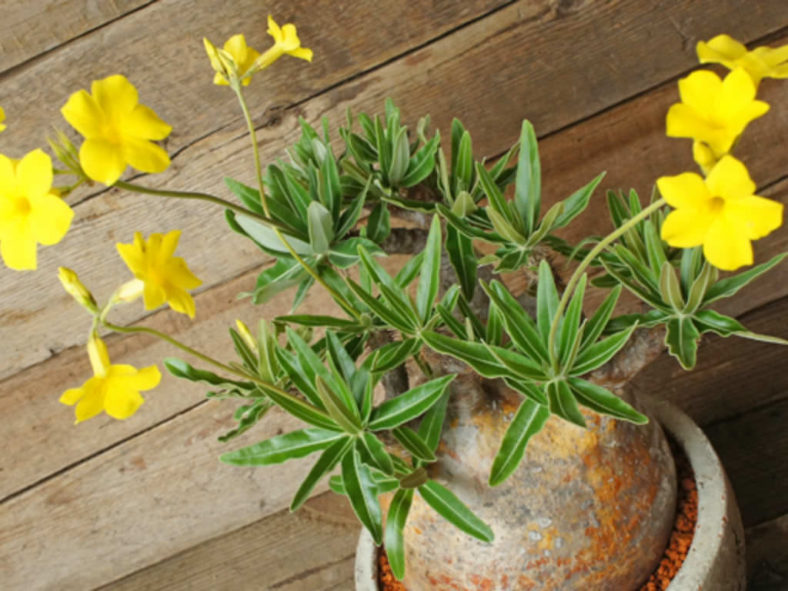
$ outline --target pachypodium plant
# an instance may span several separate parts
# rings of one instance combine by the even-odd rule
[[[67,390],[59,401],[74,406],[77,423],[105,412],[117,420],[132,417],[161,376],[155,365],[141,369],[111,362],[99,331],[152,334],[188,354],[192,360],[164,359],[164,365],[174,376],[210,386],[209,397],[235,400],[237,426],[220,439],[227,441],[250,429],[275,405],[309,426],[225,453],[221,460],[239,466],[266,466],[320,452],[315,464],[295,494],[291,508],[298,509],[324,477],[334,491],[347,496],[357,516],[378,544],[384,543],[395,575],[404,574],[403,529],[415,494],[466,534],[490,542],[494,533],[447,488],[430,478],[430,464],[435,462],[454,374],[442,375],[433,362],[436,355],[453,356],[483,378],[501,380],[522,396],[491,468],[489,485],[499,485],[519,467],[530,438],[536,436],[551,414],[585,428],[581,407],[636,424],[648,419],[614,393],[588,380],[588,374],[610,361],[638,328],[664,326],[666,347],[685,369],[693,368],[702,333],[786,342],[754,333],[711,307],[784,260],[785,253],[737,274],[719,274],[754,264],[752,243],[782,225],[783,205],[758,195],[746,167],[731,153],[747,125],[770,108],[755,95],[763,78],[788,78],[788,47],[749,50],[724,34],[697,46],[701,62],[718,62],[731,70],[723,79],[711,70],[697,70],[679,81],[680,100],[667,113],[667,136],[692,139],[692,153],[702,173],[688,172],[657,178],[652,196],[644,202],[635,192],[607,194],[612,233],[571,244],[557,234],[587,208],[603,174],[547,209],[542,206],[540,163],[535,129],[524,120],[518,142],[493,163],[474,159],[471,134],[455,119],[445,143],[425,117],[410,131],[392,101],[386,101],[384,115],[350,114],[333,140],[326,120],[319,130],[300,119],[301,136],[282,159],[263,167],[243,89],[283,55],[311,61],[312,51],[301,46],[294,24],[278,25],[268,17],[273,46],[260,54],[238,34],[219,48],[204,40],[215,84],[229,87],[237,96],[250,136],[255,186],[226,178],[228,196],[158,189],[120,179],[128,165],[144,173],[159,173],[170,165],[169,155],[157,144],[172,128],[140,101],[134,85],[122,75],[113,75],[71,95],[60,112],[83,139],[79,147],[62,131],[49,142],[61,168],[39,149],[15,161],[0,154],[0,251],[7,267],[20,270],[36,268],[37,244],[53,244],[64,238],[74,215],[66,200],[80,185],[97,183],[158,197],[206,200],[223,208],[230,228],[249,239],[276,262],[262,273],[248,294],[255,305],[286,289],[293,289],[292,314],[261,321],[254,331],[239,321],[229,332],[238,359],[221,362],[155,329],[111,323],[111,310],[141,298],[147,310],[166,305],[193,318],[196,304],[189,292],[202,283],[175,253],[181,232],[169,228],[146,237],[138,232],[116,247],[132,274],[102,305],[71,269],[60,268],[60,282],[91,317],[87,348],[94,375],[80,387]],[[311,289],[322,289],[336,305],[334,314],[299,314],[298,306]],[[615,306],[626,289],[644,304],[639,313],[617,315]],[[584,306],[588,283],[610,290],[600,305],[587,315]],[[503,279],[512,274],[526,274],[531,290],[524,295],[512,293]],[[576,264],[565,285],[556,272],[559,256]],[[413,255],[395,271],[384,260],[392,252]],[[393,495],[384,521],[379,495]],[[53,185],[54,175],[74,177],[70,185]]]

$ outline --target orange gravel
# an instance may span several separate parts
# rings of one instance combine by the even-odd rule
[[[665,591],[683,563],[691,544],[697,519],[697,490],[692,469],[683,451],[671,441],[671,447],[676,463],[678,485],[676,517],[668,546],[657,568],[646,583],[642,585],[638,591]],[[384,551],[379,551],[379,577],[380,591],[408,591],[392,574]]]

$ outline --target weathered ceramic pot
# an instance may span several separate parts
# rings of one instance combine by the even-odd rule
[[[694,471],[698,490],[698,520],[692,544],[684,563],[669,587],[678,591],[694,589],[711,589],[722,591],[737,591],[745,588],[745,572],[742,524],[732,491],[719,460],[702,432],[685,414],[666,402],[644,399],[645,407],[683,449]],[[478,578],[471,577],[452,588],[469,589],[535,589],[560,588],[565,590],[580,589],[614,589],[621,591],[637,588],[650,573],[640,574],[634,583],[623,585],[621,580],[635,580],[622,574],[620,568],[605,567],[610,579],[597,578],[592,564],[586,571],[583,561],[569,562],[581,567],[578,571],[592,574],[596,582],[590,586],[571,576],[556,587],[553,580],[532,577],[532,581],[510,576],[508,570],[499,570],[494,577]],[[525,541],[511,553],[504,547],[503,552],[521,556],[520,564],[532,562],[536,565],[563,562],[568,559],[557,560],[558,540],[565,537],[564,533],[538,517],[520,512]],[[368,533],[363,529],[357,549],[355,578],[357,591],[377,591],[377,549]],[[607,512],[592,504],[586,510],[589,516],[589,537],[594,544],[613,544],[620,538],[625,540],[632,534],[626,523],[621,536],[605,528],[621,522],[610,516],[612,512],[609,507]],[[604,486],[614,495],[606,500],[621,510],[626,504],[642,508],[642,501],[623,492],[632,488],[616,480],[617,468],[610,466],[586,472],[593,482],[598,478],[609,482]],[[409,570],[427,569],[427,577],[435,577],[436,585],[426,587],[408,587],[409,591],[425,588],[437,589],[450,588],[455,583],[439,578],[445,576],[444,564],[421,565],[408,563]],[[485,552],[489,550],[467,538],[461,540],[458,533],[457,541],[468,545],[472,551]],[[462,487],[457,492],[467,503],[470,489]],[[652,540],[641,537],[636,541],[646,547],[655,545]],[[584,445],[581,437],[570,444],[555,444],[565,451],[567,445]],[[542,549],[542,558],[532,558],[532,548]],[[559,484],[553,496],[565,500]],[[456,555],[443,558],[455,564],[458,560]],[[606,463],[605,451],[599,451],[603,455],[594,459]],[[587,440],[605,436],[586,434]],[[625,553],[612,556],[626,560]],[[656,490],[655,498],[663,494]],[[406,560],[412,560],[410,551]],[[605,426],[603,432],[613,428]]]

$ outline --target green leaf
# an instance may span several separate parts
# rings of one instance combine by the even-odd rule
[[[268,251],[279,254],[289,254],[287,249],[280,238],[272,228],[255,219],[242,214],[238,214],[234,217],[237,223],[250,237],[262,247]],[[299,239],[283,233],[282,236],[288,242],[295,252],[301,255],[306,256],[314,254],[311,245]]]
[[[294,386],[316,407],[321,410],[325,410],[323,404],[318,395],[314,385],[315,375],[307,363],[306,369],[302,365],[302,360],[295,355],[292,355],[282,348],[277,346],[275,353],[280,365],[285,371]]]
[[[680,271],[681,284],[685,293],[689,292],[690,287],[696,278],[704,261],[701,247],[681,249]]]
[[[526,241],[525,237],[501,214],[488,206],[485,210],[496,232],[505,239],[511,243],[518,245],[524,245]]]
[[[372,430],[392,429],[405,423],[421,415],[437,402],[456,375],[447,375],[429,381],[384,402],[373,410],[368,427]]]
[[[400,581],[405,576],[405,552],[403,536],[403,532],[411,505],[413,496],[413,489],[399,489],[395,494],[390,505],[385,527],[384,542],[390,567],[395,577]]]
[[[563,210],[551,225],[549,231],[561,228],[567,225],[576,217],[586,209],[589,203],[592,194],[607,173],[603,172],[590,182],[567,198],[563,202]]]
[[[195,382],[201,382],[206,383],[212,386],[223,388],[240,388],[244,390],[253,390],[256,386],[250,382],[243,382],[221,377],[209,371],[196,368],[181,359],[171,357],[164,359],[164,364],[166,368],[173,376]]]
[[[473,169],[473,160],[471,142],[471,136],[467,130],[462,133],[455,159],[453,152],[453,162],[452,175],[455,180],[455,184],[454,191],[455,195],[464,190],[468,190],[471,188]]]
[[[591,382],[578,378],[569,378],[569,385],[578,401],[585,406],[599,413],[638,424],[644,424],[648,423],[648,418],[640,413],[622,399],[606,389]]]
[[[359,441],[364,447],[373,461],[374,466],[386,474],[394,475],[394,465],[382,442],[374,434],[364,431]]]
[[[619,284],[613,288],[588,322],[584,332],[581,347],[585,348],[587,344],[594,343],[604,330],[607,325],[614,310],[623,287]]]
[[[482,287],[497,307],[501,310],[507,332],[518,349],[533,359],[545,363],[549,363],[549,357],[547,353],[547,348],[540,335],[534,322],[525,310],[501,282],[494,280],[488,286],[482,282]]]
[[[390,235],[390,214],[388,206],[385,202],[379,202],[373,209],[367,221],[366,229],[368,238],[376,243],[380,244]]]
[[[539,264],[537,294],[537,327],[542,337],[542,342],[548,342],[551,325],[556,314],[559,303],[558,295],[553,275],[549,264],[544,259]]]
[[[325,379],[321,375],[317,375],[315,382],[318,395],[323,403],[330,417],[346,432],[350,434],[357,434],[361,429],[360,413],[354,405],[351,410],[350,405],[353,401],[347,401],[340,393],[336,392],[327,384]]]
[[[290,459],[301,458],[314,452],[328,448],[337,440],[345,438],[343,433],[336,431],[318,428],[305,428],[274,437],[234,451],[223,454],[219,457],[224,463],[240,466],[261,466],[281,463]]]
[[[396,282],[371,255],[363,246],[359,246],[359,252],[361,263],[364,268],[370,275],[373,281],[379,288],[382,295],[387,301],[393,309],[397,311],[408,323],[414,327],[418,324],[418,318],[410,300],[403,290]]]
[[[461,501],[450,491],[435,481],[431,480],[417,488],[419,493],[426,502],[439,514],[462,531],[484,542],[491,542],[495,539],[491,528],[480,519]]]
[[[354,441],[352,437],[345,437],[337,440],[323,452],[302,483],[296,493],[290,505],[290,511],[296,511],[306,501],[316,485],[325,475],[332,471],[345,455],[352,447]]]
[[[422,251],[409,259],[405,265],[400,270],[395,277],[394,280],[398,286],[404,289],[406,287],[412,282],[419,273],[424,259],[424,253]]]
[[[435,462],[436,458],[433,452],[424,440],[419,436],[417,432],[406,426],[401,426],[392,430],[392,434],[409,453],[414,457],[420,460],[428,462]]]
[[[406,340],[386,344],[375,351],[375,357],[372,369],[373,372],[385,373],[404,363],[406,359],[417,352],[420,348],[420,341],[417,339],[404,339]]]
[[[687,290],[688,294],[686,306],[683,313],[691,315],[700,307],[704,299],[707,290],[716,280],[718,276],[717,270],[710,264],[707,261],[700,272]]]
[[[488,378],[507,377],[516,377],[500,360],[496,358],[484,344],[470,341],[463,341],[430,331],[422,331],[422,338],[436,352],[450,355],[465,362],[481,375]]]
[[[765,263],[756,266],[746,271],[719,281],[710,287],[706,293],[704,301],[704,306],[719,299],[730,297],[736,293],[743,287],[759,276],[778,264],[784,260],[788,253],[783,253],[777,255]]]
[[[267,269],[260,273],[257,279],[257,286],[252,294],[252,300],[254,304],[264,303],[276,294],[289,288],[301,282],[308,275],[299,263],[293,259],[286,257],[279,257],[274,266]]]
[[[440,441],[443,425],[445,419],[450,393],[447,392],[429,409],[422,419],[418,429],[418,433],[425,443],[430,451],[434,453],[437,449]]]
[[[356,515],[372,536],[376,544],[380,545],[382,541],[382,521],[380,505],[376,495],[376,487],[367,468],[361,464],[359,453],[355,449],[351,452],[346,453],[341,462],[342,470],[342,479],[345,491]]]
[[[648,259],[651,270],[655,274],[661,273],[664,264],[668,262],[665,252],[662,240],[658,235],[655,225],[649,220],[644,220],[643,225],[643,231]]]
[[[665,261],[662,265],[660,272],[660,292],[663,300],[670,305],[673,310],[680,313],[684,308],[684,304],[679,281],[674,268],[669,261]]]
[[[354,294],[361,299],[374,314],[388,324],[406,334],[413,334],[414,327],[407,318],[383,305],[383,303],[369,294],[366,290],[352,280],[348,278],[347,282]]]
[[[697,312],[693,317],[693,322],[701,333],[706,332],[713,332],[723,337],[727,337],[740,332],[746,332],[746,328],[735,319],[724,315],[710,309],[705,309]]]
[[[341,238],[357,224],[360,218],[373,177],[370,175],[362,191],[352,199],[350,206],[342,213],[339,219],[336,235]]]
[[[327,414],[314,406],[291,396],[287,396],[283,393],[272,388],[264,388],[267,395],[279,406],[284,410],[294,416],[310,424],[329,429],[340,430],[340,428]]]
[[[584,428],[586,427],[586,422],[579,408],[572,392],[567,382],[562,379],[557,379],[549,382],[545,385],[549,408],[550,412],[572,423]]]
[[[495,211],[502,215],[507,222],[514,225],[515,220],[509,208],[503,193],[493,179],[482,163],[477,163],[476,166],[477,175],[483,191],[488,198],[491,207]]]
[[[423,325],[429,320],[433,304],[437,296],[439,287],[441,250],[442,246],[440,218],[434,214],[428,236],[424,253],[424,261],[417,290],[416,300],[417,310]]]
[[[583,274],[575,289],[561,324],[561,328],[558,337],[559,358],[563,364],[567,362],[570,353],[575,347],[578,340],[582,339],[582,331],[578,331],[583,310],[582,309],[583,300],[586,286],[587,278],[586,274]]]
[[[478,261],[475,255],[472,240],[466,236],[462,234],[450,224],[446,229],[446,238],[445,247],[451,264],[457,276],[462,292],[466,299],[472,300],[476,286]]]
[[[319,315],[304,314],[300,315],[285,315],[276,317],[275,321],[278,323],[288,323],[311,327],[320,327],[338,330],[344,332],[358,332],[363,329],[357,322],[339,318],[333,316]]]
[[[426,179],[435,168],[435,155],[437,147],[440,141],[440,134],[436,132],[436,135],[431,139],[420,149],[416,153],[410,160],[407,171],[400,184],[403,187],[409,188],[414,186]]]
[[[522,402],[504,435],[500,448],[497,453],[493,463],[489,479],[490,486],[497,486],[506,480],[515,470],[519,465],[523,457],[529,439],[541,430],[550,415],[549,409],[527,398]]]
[[[626,343],[637,326],[637,324],[632,324],[629,328],[621,331],[593,344],[590,344],[582,349],[570,370],[568,375],[579,376],[596,369],[611,359]]]
[[[666,332],[665,343],[668,347],[669,353],[676,358],[684,369],[692,369],[696,363],[698,341],[701,336],[691,317],[682,316],[670,318],[666,324],[667,334]]]
[[[330,262],[340,268],[347,268],[358,263],[359,259],[358,249],[362,246],[369,252],[374,255],[385,255],[385,252],[375,243],[367,238],[359,237],[351,237],[337,244],[333,244],[328,253]]]
[[[392,186],[399,186],[408,169],[410,157],[410,151],[407,133],[407,128],[401,127],[392,141],[392,160],[388,170],[388,179]]]
[[[528,235],[536,228],[540,210],[541,192],[541,170],[536,136],[533,126],[528,120],[524,120],[522,124],[518,162],[516,176],[514,202]]]
[[[333,229],[333,222],[330,211],[319,202],[314,201],[309,205],[308,212],[308,228],[310,244],[314,253],[319,254],[323,254],[328,251],[334,236]]]
[[[521,354],[504,348],[482,343],[498,361],[512,372],[512,377],[536,380],[542,380],[547,377],[542,366]]]

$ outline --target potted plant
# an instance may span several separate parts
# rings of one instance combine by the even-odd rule
[[[782,225],[782,205],[757,196],[745,166],[729,153],[748,123],[769,108],[754,97],[761,78],[784,76],[783,50],[747,50],[723,35],[698,48],[701,58],[731,67],[724,79],[709,71],[696,72],[679,82],[682,99],[668,114],[668,135],[693,138],[693,153],[703,173],[661,177],[648,201],[633,193],[607,195],[614,231],[574,245],[556,233],[584,211],[603,175],[542,212],[541,175],[535,130],[524,120],[518,143],[494,163],[474,160],[470,133],[455,120],[445,142],[424,116],[411,134],[391,100],[382,116],[349,113],[336,151],[326,121],[320,131],[301,120],[301,135],[284,160],[263,167],[243,87],[284,55],[311,61],[292,24],[281,27],[268,18],[274,46],[259,54],[238,34],[220,48],[204,41],[216,83],[235,91],[249,130],[257,186],[227,180],[233,200],[203,193],[153,189],[119,179],[128,165],[147,174],[166,170],[170,158],[157,144],[171,128],[139,100],[135,87],[122,75],[110,76],[70,96],[61,110],[66,120],[84,139],[79,147],[63,132],[50,142],[61,168],[39,149],[16,161],[0,155],[0,253],[11,269],[35,269],[37,244],[55,244],[67,233],[73,214],[64,199],[82,184],[95,182],[164,198],[201,199],[224,207],[230,228],[251,240],[277,263],[261,273],[250,297],[255,304],[294,286],[293,314],[262,320],[254,332],[241,322],[229,332],[239,359],[224,363],[154,329],[112,323],[111,310],[141,298],[148,309],[167,304],[176,312],[195,315],[190,291],[201,283],[176,251],[179,231],[141,236],[116,246],[132,275],[101,305],[73,271],[61,267],[60,281],[91,317],[87,348],[94,375],[80,387],[66,390],[60,401],[75,408],[77,423],[103,412],[121,420],[132,416],[161,377],[158,368],[112,364],[99,331],[152,334],[197,359],[200,366],[172,357],[163,363],[174,376],[211,385],[210,397],[237,400],[237,427],[222,437],[225,442],[252,428],[275,405],[309,425],[221,456],[228,464],[263,466],[320,453],[290,506],[297,510],[323,478],[348,500],[376,545],[385,544],[393,572],[415,589],[445,586],[575,588],[634,588],[649,575],[665,546],[674,510],[676,485],[673,461],[661,428],[624,386],[665,345],[685,368],[692,368],[702,333],[766,339],[710,308],[780,262],[785,255],[723,279],[717,269],[731,271],[753,263],[751,242]],[[298,314],[297,306],[310,289],[322,289],[336,305],[323,315]],[[643,311],[616,316],[616,304],[624,289],[642,302]],[[610,291],[600,304],[589,310],[584,296],[590,283]],[[385,262],[387,253],[410,256],[399,268]],[[560,260],[576,263],[566,283],[559,272]],[[525,281],[526,289],[516,294],[506,284],[512,276]],[[666,410],[655,410],[672,434],[683,436],[672,424]],[[53,187],[53,174],[74,176],[72,184]],[[443,551],[439,575],[430,556]]]

